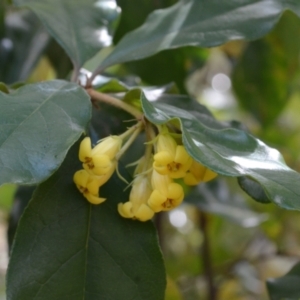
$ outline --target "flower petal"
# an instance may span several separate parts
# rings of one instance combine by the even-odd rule
[[[80,170],[76,172],[75,173],[73,177],[73,181],[76,183],[74,184],[81,186],[85,188],[87,185],[89,178],[90,175],[84,170]]]
[[[132,211],[132,203],[128,201],[129,202],[127,202],[123,204],[124,203],[119,203],[118,206],[118,211],[121,216],[125,218],[132,218],[134,215]]]
[[[144,222],[149,220],[153,218],[154,214],[154,212],[148,205],[144,204],[142,204],[139,208],[135,215],[135,216],[139,221],[143,221]]]
[[[153,191],[150,196],[148,200],[148,204],[151,209],[155,212],[159,212],[163,209],[162,204],[167,200],[165,196],[160,193],[161,192],[157,190],[153,190]]]
[[[89,194],[91,193],[88,193],[84,194],[85,198],[92,204],[97,205],[102,203],[107,199],[105,198],[101,198],[95,195]]]
[[[92,153],[91,144],[91,139],[89,137],[85,137],[81,142],[80,144],[79,151],[79,159],[81,162],[85,162],[87,157],[88,158],[91,157],[91,151]]]

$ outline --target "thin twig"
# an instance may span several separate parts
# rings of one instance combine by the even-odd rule
[[[114,106],[123,110],[127,112],[133,116],[138,120],[141,120],[143,116],[143,113],[134,107],[118,99],[106,94],[99,92],[96,91],[92,89],[86,89],[87,92],[93,100],[109,104],[110,105]]]
[[[217,300],[217,290],[214,281],[213,271],[211,258],[210,247],[208,231],[207,215],[203,212],[199,210],[199,221],[200,229],[203,235],[203,242],[200,254],[203,263],[204,275],[206,279],[208,290],[208,300]]]

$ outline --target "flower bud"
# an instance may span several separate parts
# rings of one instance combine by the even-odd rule
[[[111,160],[113,160],[120,149],[122,144],[122,139],[118,136],[109,136],[98,143],[92,150],[92,155],[106,154],[109,158]]]
[[[142,221],[146,221],[151,219],[154,215],[153,210],[147,205],[147,201],[152,191],[150,186],[149,179],[147,175],[141,174],[143,175],[139,175],[134,179],[129,197],[129,201],[125,203],[119,203],[118,208],[120,215],[125,218],[131,218],[136,219]]]

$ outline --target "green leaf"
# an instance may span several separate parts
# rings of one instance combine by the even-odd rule
[[[34,184],[44,180],[52,174],[59,166],[62,162],[69,148],[80,136],[86,127],[91,115],[91,105],[89,97],[83,89],[75,84],[62,81],[51,81],[24,86],[10,94],[0,93],[0,185],[4,183]]]
[[[244,199],[238,194],[230,190],[228,184],[223,180],[219,178],[218,180],[214,180],[205,184],[201,184],[192,189],[190,193],[185,197],[185,202],[187,202],[196,205],[200,210],[214,214],[222,217],[226,219],[243,227],[247,228],[257,226],[266,219],[266,215],[256,213],[249,208],[246,204]]]
[[[238,177],[238,182],[241,188],[247,193],[255,200],[258,202],[263,203],[270,203],[270,201],[268,197],[263,189],[258,182],[247,177]]]
[[[205,166],[222,175],[239,177],[242,176],[247,176],[259,183],[261,185],[269,199],[281,207],[288,209],[300,209],[300,186],[294,183],[300,181],[300,174],[289,168],[278,151],[269,147],[262,142],[251,135],[241,130],[234,128],[224,128],[215,120],[211,118],[208,123],[205,118],[198,117],[188,111],[182,110],[176,107],[161,103],[152,103],[148,101],[143,93],[141,93],[141,98],[143,110],[147,119],[154,124],[162,124],[176,119],[175,126],[180,124],[183,136],[183,144],[191,156],[196,160]]]
[[[204,49],[188,46],[186,47],[166,50],[148,58],[141,60],[127,63],[125,66],[130,72],[136,74],[146,83],[152,85],[162,85],[174,81],[181,92],[186,94],[185,80],[193,68],[194,69],[202,67],[208,55],[208,49]],[[159,71],[157,70],[159,65]]]
[[[128,0],[118,0],[118,4],[120,7],[122,12],[120,20],[118,27],[114,36],[114,43],[117,43],[124,35],[130,31],[135,29],[143,24],[146,18],[150,13],[156,9],[160,9],[172,5],[178,1],[176,0],[165,0],[155,1],[143,0],[139,0],[138,5],[136,1]]]
[[[93,56],[103,47],[110,45],[112,39],[109,27],[118,17],[119,11],[115,0],[28,0],[14,0],[14,4],[18,6],[25,6],[33,10],[47,28],[49,32],[61,45],[65,50],[71,59],[76,69],[79,69],[87,60]]]
[[[121,218],[117,211],[117,204],[128,199],[128,190],[124,192],[125,184],[114,176],[101,190],[101,196],[106,197],[108,201],[98,206],[89,204],[76,188],[72,180],[73,174],[80,166],[78,159],[78,143],[70,151],[60,169],[50,178],[39,187],[21,219],[11,257],[7,277],[7,300],[14,300],[20,299],[25,300],[39,299],[48,300],[83,300],[104,299],[123,300],[127,299],[144,300],[163,300],[166,282],[165,273],[161,254],[157,242],[157,236],[152,222],[145,223]]]
[[[300,5],[299,1],[273,0],[261,0],[255,1],[251,0],[229,1],[189,0],[182,0],[171,7],[153,12],[147,19],[142,26],[126,35],[118,44],[112,52],[102,63],[99,69],[104,69],[111,65],[144,58],[163,50],[189,45],[205,47],[211,47],[216,46],[231,40],[245,39],[249,40],[256,39],[268,33],[279,19],[282,13],[286,9],[294,10],[300,16]]]
[[[6,0],[0,0],[0,42],[1,40],[4,36],[5,32],[5,24],[4,24],[6,9]]]
[[[273,279],[268,279],[267,284],[268,291],[270,296],[270,300],[299,300],[300,296],[300,291],[299,287],[300,283],[300,263],[298,263],[284,276],[279,278]]]
[[[299,63],[300,43],[296,37],[300,35],[300,19],[291,13],[285,13],[273,32],[263,39],[250,43],[246,49],[234,70],[233,77],[233,87],[240,103],[246,109],[263,125],[271,125],[280,114],[290,98],[295,79],[299,72]]]
[[[72,62],[62,47],[57,43],[55,39],[51,38],[51,39],[45,52],[45,56],[48,58],[51,65],[55,71],[56,77],[56,79],[64,79],[68,78],[69,75],[73,68]]]

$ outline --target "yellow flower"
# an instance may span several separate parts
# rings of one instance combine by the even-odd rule
[[[215,178],[217,175],[216,173],[206,167],[194,160],[189,170],[185,176],[184,179],[185,184],[190,185],[196,185],[200,183],[201,182],[206,182],[211,180]]]
[[[97,177],[90,175],[87,171],[83,170],[78,170],[80,171],[75,172],[73,179],[78,189],[89,202],[93,204],[99,204],[105,201],[107,199],[103,198],[100,198],[98,195],[100,183]]]
[[[178,145],[174,139],[170,134],[166,133],[162,133],[158,135],[157,146],[157,152],[154,156],[154,160],[153,167],[159,174],[164,175],[168,175],[172,178],[181,178],[185,176],[192,163],[192,158],[188,154],[185,149],[183,145]]]
[[[93,148],[91,146],[91,141],[89,137],[84,138],[80,144],[79,155],[79,160],[83,163],[83,167],[88,173],[99,176],[101,175],[105,175],[111,171],[112,167],[115,167],[116,165],[114,162],[116,154],[118,153],[121,147],[122,143],[122,139],[117,136],[109,136],[103,140]]]
[[[152,184],[153,190],[149,198],[148,203],[150,207],[154,212],[167,211],[172,209],[180,205],[183,200],[184,196],[183,189],[180,184],[174,183],[172,179],[167,175],[162,175],[157,172],[153,169],[152,178]]]
[[[134,180],[130,194],[128,202],[124,203],[118,203],[118,211],[122,217],[136,219],[140,221],[147,221],[151,219],[154,215],[154,211],[148,206],[147,201],[152,191],[149,180],[149,176],[143,174],[137,176]]]

